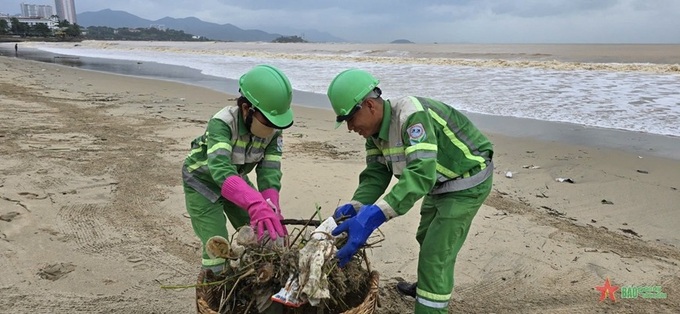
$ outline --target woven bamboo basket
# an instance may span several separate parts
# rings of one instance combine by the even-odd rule
[[[221,296],[223,295],[223,287],[215,286],[198,286],[196,289],[196,311],[200,314],[219,314],[218,310]],[[363,302],[355,307],[340,314],[373,314],[378,304],[380,278],[380,274],[374,269],[367,278],[368,282],[368,287]],[[208,271],[208,273],[204,272],[199,273],[197,283],[198,285],[202,284],[207,276],[211,276],[212,272]],[[283,313],[305,313],[292,308],[287,308]],[[333,312],[323,312],[329,314],[337,314]],[[212,292],[218,290],[214,293]]]
[[[353,308],[342,312],[338,312],[330,310],[323,312],[319,311],[321,308],[306,306],[295,308],[284,307],[283,313],[288,314],[326,313],[329,314],[374,314],[378,305],[379,291],[379,273],[374,270],[369,273],[367,271],[367,278],[366,292],[362,302]],[[227,292],[224,285],[219,285],[207,286],[202,284],[207,281],[214,281],[215,277],[211,270],[201,271],[197,279],[196,294],[196,303],[197,313],[202,314],[215,314],[233,313],[228,310],[222,309],[221,313],[219,311],[220,302]],[[356,296],[355,303],[359,300],[361,296]],[[297,223],[283,222],[285,224],[289,225]],[[367,267],[369,260],[365,260]]]
[[[376,271],[372,271],[368,279],[369,281],[368,290],[366,295],[362,303],[356,307],[347,311],[343,312],[343,314],[373,314],[375,311],[378,304],[379,294],[379,273]]]
[[[376,271],[372,271],[367,279],[368,281],[368,289],[362,303],[351,309],[340,313],[343,314],[374,314],[378,304],[379,294],[379,273]],[[210,296],[221,296],[222,294],[221,287],[216,287],[205,286],[196,288],[196,303],[197,313],[202,314],[220,314],[217,310],[219,306],[219,298],[210,298]],[[201,272],[198,277],[197,283],[199,284],[203,283],[206,276],[206,272]],[[293,308],[284,311],[284,313],[299,313]],[[214,289],[218,289],[218,293],[206,293]],[[328,313],[333,314],[333,312]]]

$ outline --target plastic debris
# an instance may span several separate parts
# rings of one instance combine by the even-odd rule
[[[328,259],[332,258],[335,250],[334,239],[331,233],[337,226],[333,217],[329,217],[318,227],[313,231],[311,240],[299,251],[299,258],[298,265],[300,270],[299,277],[299,281],[303,288],[301,292],[308,300],[312,306],[318,305],[322,299],[330,298],[330,294],[327,274],[323,272],[322,267]]]
[[[555,180],[558,182],[573,183],[571,184],[575,183],[572,179],[568,178],[556,178]]]
[[[511,178],[513,177],[513,173],[511,171],[507,171],[505,174],[506,179],[507,178]]]
[[[241,246],[249,246],[256,245],[258,244],[257,237],[257,236],[251,227],[247,225],[240,228],[239,229],[236,235],[236,243]]]
[[[337,226],[333,217],[329,217],[316,228],[312,233],[310,239],[307,243],[299,252],[299,258],[298,263],[299,269],[299,273],[290,275],[288,280],[282,289],[271,297],[272,301],[278,302],[290,307],[298,307],[307,302],[312,306],[316,306],[324,299],[330,298],[330,292],[327,274],[323,272],[322,268],[326,261],[332,258],[335,252],[334,239],[331,233]]]
[[[530,165],[523,165],[522,168],[527,169],[538,169],[542,168],[540,166]]]
[[[614,203],[605,199],[604,199],[600,202],[603,204],[609,205],[613,205]]]
[[[219,258],[228,259],[231,257],[231,250],[230,245],[228,240],[223,237],[219,236],[213,236],[207,241],[206,246],[206,252],[211,259]]]
[[[272,301],[280,303],[290,307],[299,307],[306,303],[298,298],[299,292],[298,293],[299,287],[298,278],[291,273],[286,283],[282,289],[271,297]]]
[[[637,170],[638,173],[646,174],[650,173],[648,171],[644,170]]]

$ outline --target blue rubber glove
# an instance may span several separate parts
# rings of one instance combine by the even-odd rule
[[[350,203],[348,203],[338,207],[335,211],[333,217],[336,221],[342,218],[350,218],[355,217],[357,213],[355,209],[354,204]]]
[[[344,267],[351,259],[361,246],[363,246],[366,242],[371,233],[387,220],[380,208],[376,205],[366,205],[361,207],[359,213],[354,217],[347,220],[341,224],[332,231],[332,235],[336,236],[344,232],[348,232],[348,242],[335,254],[339,260],[339,266]]]

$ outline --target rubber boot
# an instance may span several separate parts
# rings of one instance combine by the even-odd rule
[[[399,292],[404,295],[410,296],[414,298],[416,297],[416,293],[417,283],[411,283],[404,281],[400,282],[398,282],[396,287]]]

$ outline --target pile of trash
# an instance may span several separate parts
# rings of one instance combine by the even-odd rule
[[[366,268],[370,267],[363,249],[343,269],[338,266],[335,251],[346,242],[345,236],[333,237],[330,232],[337,226],[335,220],[331,217],[322,222],[310,220],[300,227],[295,227],[287,238],[279,238],[275,241],[268,240],[258,243],[256,233],[248,226],[241,227],[230,241],[222,237],[213,237],[206,243],[206,250],[212,258],[219,257],[227,261],[223,271],[206,280],[200,276],[197,286],[197,308],[199,313],[358,313],[372,313],[377,303],[378,272],[371,272]],[[205,295],[219,296],[208,300]],[[214,292],[206,295],[207,291]]]

